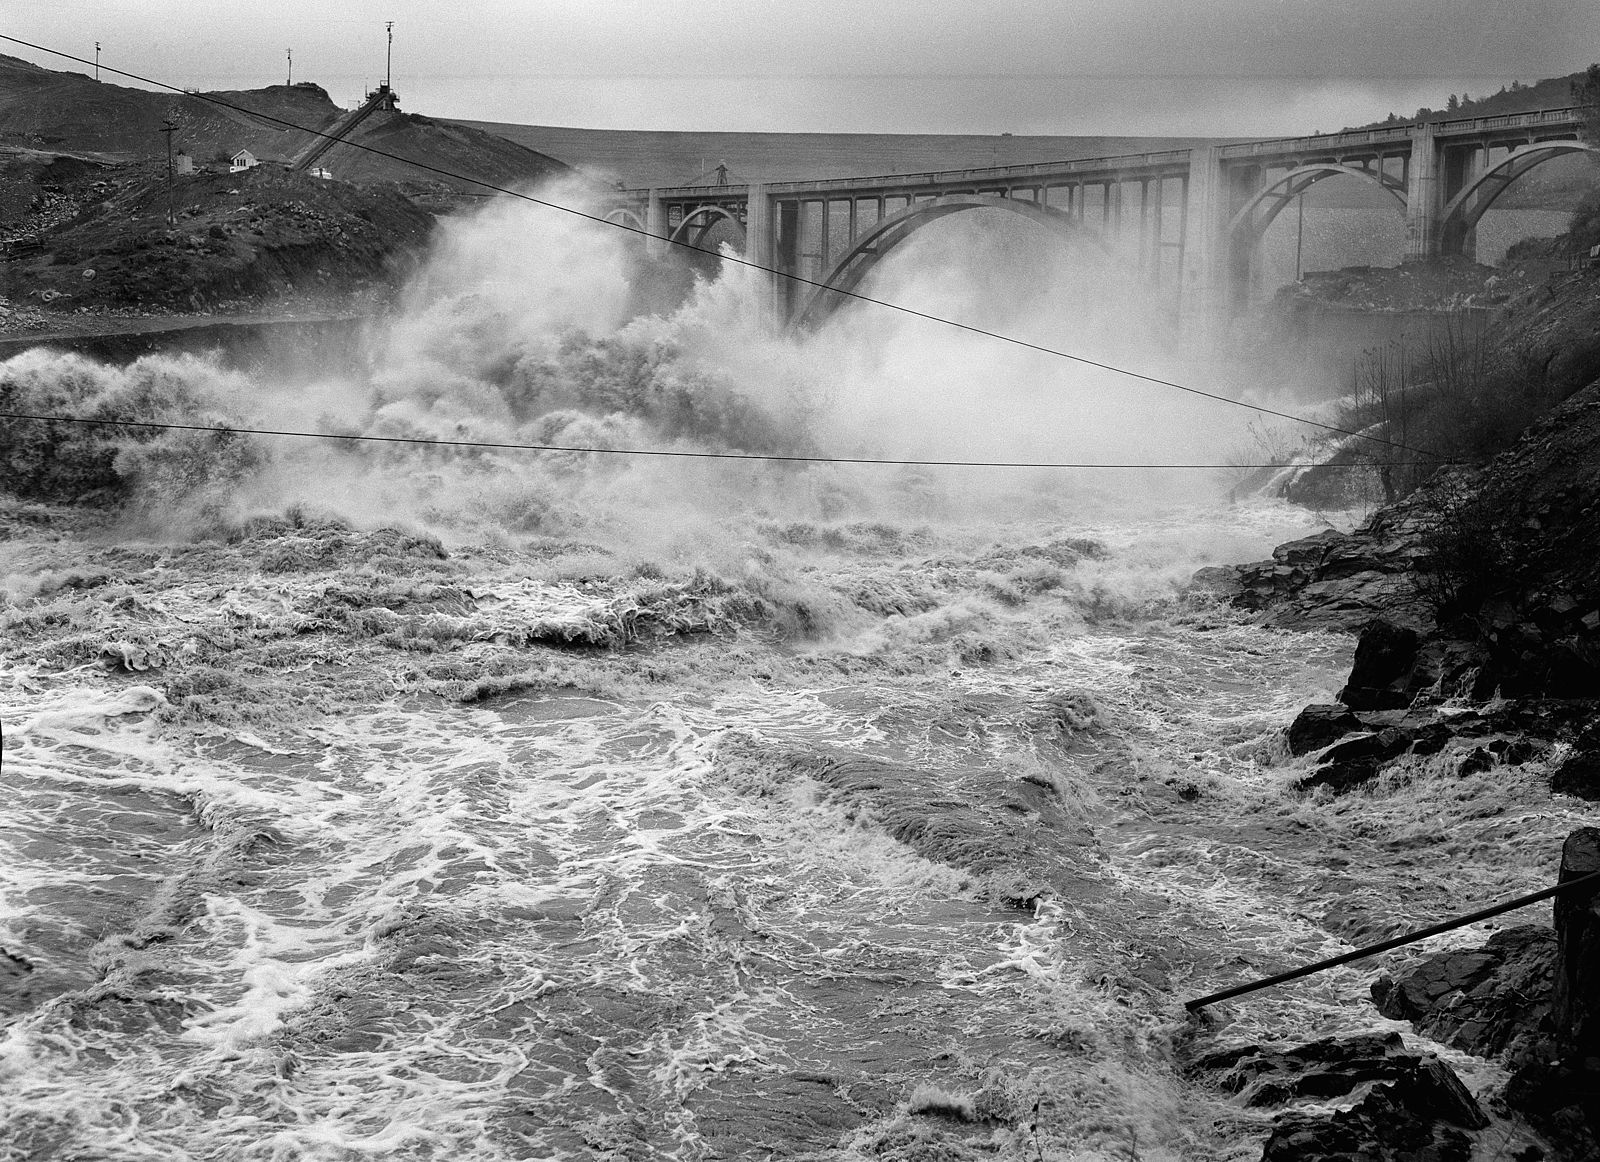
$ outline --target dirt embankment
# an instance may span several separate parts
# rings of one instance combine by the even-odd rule
[[[264,161],[286,161],[334,124],[344,111],[321,87],[312,82],[208,93],[155,92],[96,81],[84,74],[47,69],[0,54],[0,144],[35,150],[95,153],[124,160],[165,157],[169,142],[163,126],[176,126],[169,145],[188,154],[198,168],[223,166],[241,149]],[[349,140],[372,147],[370,151],[338,144],[319,163],[345,181],[422,181],[460,192],[481,191],[475,179],[503,185],[533,182],[571,172],[565,163],[489,132],[395,111],[370,115]]]
[[[358,187],[265,166],[235,174],[204,173],[168,180],[164,164],[149,162],[114,166],[64,165],[58,160],[32,167],[38,193],[21,225],[33,230],[5,256],[2,293],[19,306],[48,314],[18,318],[51,326],[50,316],[126,311],[236,310],[289,295],[336,302],[381,298],[422,250],[434,221],[393,186]],[[13,201],[23,181],[12,178]]]
[[[283,165],[344,112],[314,83],[207,94],[150,92],[47,69],[0,54],[0,334],[77,333],[129,315],[257,312],[284,301],[322,312],[367,312],[383,300],[421,254],[437,214],[455,210],[487,187],[518,188],[570,172],[565,164],[489,133],[394,110],[376,112],[317,162],[322,178],[291,172]],[[233,173],[228,161],[244,149],[265,164]],[[169,179],[168,145],[181,157]]]

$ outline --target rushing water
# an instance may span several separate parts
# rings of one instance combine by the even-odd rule
[[[1575,822],[1529,765],[1457,777],[1436,757],[1340,801],[1297,794],[1280,732],[1300,706],[1332,696],[1350,659],[1345,637],[1266,630],[1179,592],[1197,566],[1253,557],[1332,518],[1191,483],[1176,489],[1050,471],[978,478],[969,470],[617,463],[570,454],[292,450],[265,441],[166,434],[154,439],[79,435],[57,446],[55,464],[134,488],[116,521],[18,501],[5,506],[4,799],[0,803],[0,1156],[31,1159],[1253,1158],[1266,1120],[1179,1073],[1181,1043],[1281,1042],[1384,1026],[1365,999],[1371,967],[1343,968],[1225,1008],[1205,1027],[1184,1017],[1183,999],[1547,881],[1557,839]],[[539,319],[534,342],[506,329],[550,305],[536,295],[498,314],[434,305],[388,342],[407,359],[371,369],[360,400],[324,387],[261,385],[201,361],[149,361],[126,370],[29,355],[0,372],[34,404],[124,416],[314,417],[328,430],[755,449],[824,443],[832,396],[788,412],[708,379],[689,315],[592,340]],[[747,378],[797,382],[792,355],[752,341],[711,350]],[[891,380],[906,367],[879,352],[871,373]],[[969,410],[960,425],[976,444],[992,435]]]

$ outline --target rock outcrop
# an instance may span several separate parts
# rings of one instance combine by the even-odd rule
[[[1448,756],[1439,766],[1464,775],[1550,755],[1552,791],[1600,801],[1600,534],[1600,382],[1577,393],[1528,430],[1516,445],[1480,469],[1451,469],[1347,535],[1331,530],[1280,546],[1269,562],[1201,570],[1194,582],[1272,626],[1358,631],[1354,665],[1336,706],[1309,707],[1290,725],[1287,742],[1292,756],[1315,755],[1314,770],[1295,784],[1304,791],[1326,788],[1340,794],[1369,784],[1401,756]]]
[[[1427,561],[1421,512],[1414,503],[1381,510],[1349,534],[1331,529],[1276,547],[1271,560],[1236,566],[1211,566],[1195,573],[1194,587],[1221,595],[1237,606],[1256,613],[1264,624],[1283,627],[1354,630],[1379,616],[1420,631],[1433,625],[1432,612],[1415,582],[1416,571]]]
[[[1288,752],[1312,767],[1294,786],[1335,795],[1372,786],[1391,763],[1411,762],[1413,777],[1459,777],[1547,758],[1551,792],[1600,801],[1600,382],[1592,382],[1528,429],[1515,445],[1478,469],[1450,469],[1346,535],[1330,530],[1277,548],[1269,562],[1201,571],[1195,587],[1221,595],[1264,625],[1359,632],[1354,664],[1336,704],[1307,707],[1285,731]],[[1518,927],[1497,934],[1482,948],[1444,952],[1373,986],[1379,1011],[1462,1051],[1496,1059],[1513,1073],[1501,1091],[1486,1098],[1506,1126],[1537,1134],[1543,1142],[1504,1156],[1585,1160],[1600,1156],[1600,893],[1582,889],[1558,897],[1554,930]],[[1201,1062],[1248,1103],[1322,1094],[1355,1096],[1334,1113],[1293,1111],[1281,1116],[1264,1148],[1264,1162],[1316,1159],[1468,1159],[1483,1110],[1461,1102],[1445,1066],[1386,1047],[1317,1044],[1274,1056],[1249,1047],[1228,1059]],[[1596,375],[1600,279],[1594,279],[1574,347],[1589,353],[1561,375]],[[1600,829],[1585,828],[1568,837],[1562,879],[1600,869]],[[1306,1054],[1334,1057],[1336,1068],[1307,1067]],[[1556,350],[1528,391],[1547,385]]]
[[[1430,956],[1401,975],[1381,977],[1371,988],[1378,1011],[1393,1019],[1409,1020],[1414,1028],[1454,1048],[1498,1061],[1513,1073],[1497,1099],[1502,1112],[1526,1123],[1547,1142],[1556,1158],[1589,1160],[1600,1156],[1600,881],[1557,895],[1553,909],[1555,927],[1521,926],[1498,932],[1479,948],[1453,950]],[[1567,882],[1600,873],[1600,828],[1586,827],[1573,832],[1564,844],[1560,880]]]
[[[1451,1068],[1433,1055],[1408,1052],[1398,1034],[1374,1034],[1350,1038],[1326,1039],[1283,1051],[1247,1045],[1202,1056],[1193,1063],[1192,1072],[1207,1075],[1246,1107],[1275,1107],[1340,1098],[1344,1108],[1331,1112],[1291,1109],[1279,1115],[1263,1150],[1263,1162],[1312,1162],[1351,1158],[1382,1162],[1428,1157],[1443,1162],[1467,1162],[1473,1147],[1468,1132],[1488,1125],[1490,1120]]]
[[[1495,933],[1482,948],[1437,953],[1400,976],[1382,976],[1372,986],[1372,997],[1380,1013],[1392,1019],[1410,1021],[1415,1029],[1444,1044],[1478,1056],[1524,1059],[1539,1051],[1554,1033],[1553,996],[1558,949],[1554,929],[1538,925],[1523,925]]]

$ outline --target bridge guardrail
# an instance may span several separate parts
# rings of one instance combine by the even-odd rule
[[[1304,147],[1309,143],[1334,148],[1352,145],[1385,143],[1410,138],[1416,126],[1415,121],[1401,124],[1330,134],[1263,139],[1224,145],[1220,149],[1224,157],[1252,156],[1282,147]],[[1582,108],[1574,106],[1484,117],[1451,119],[1430,122],[1436,135],[1462,135],[1493,129],[1518,128],[1546,125],[1575,125],[1581,120]]]
[[[1037,177],[1133,168],[1158,168],[1165,165],[1187,164],[1191,149],[1169,150],[984,167],[808,180],[764,182],[765,189],[772,194],[837,190],[858,191],[871,188],[917,185],[930,185]],[[664,197],[707,197],[741,195],[748,185],[658,187],[655,192]],[[637,195],[649,195],[649,188],[630,188],[624,192]]]

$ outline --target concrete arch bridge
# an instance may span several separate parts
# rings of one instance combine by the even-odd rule
[[[874,266],[923,226],[978,206],[1018,213],[1049,229],[1097,238],[1164,295],[1182,331],[1207,330],[1245,305],[1257,274],[1261,239],[1278,214],[1315,183],[1337,176],[1356,176],[1389,193],[1405,219],[1405,259],[1473,253],[1477,223],[1503,190],[1519,176],[1556,156],[1595,149],[1578,139],[1583,109],[1563,108],[1521,114],[1398,125],[1338,134],[1241,142],[1201,148],[928,173],[623,191],[610,213],[613,219],[643,226],[663,250],[671,239],[702,246],[717,223],[730,222],[743,234],[743,257],[804,281],[773,275],[769,289],[772,309],[785,322],[817,323],[846,299],[833,291],[854,291]]]

